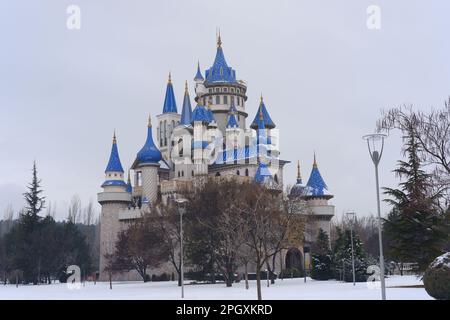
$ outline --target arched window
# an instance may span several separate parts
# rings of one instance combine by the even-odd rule
[[[214,175],[217,177],[221,176],[220,172],[218,172]]]
[[[245,176],[249,176],[249,172],[248,167],[245,171]]]
[[[274,180],[277,184],[278,182],[278,177],[276,173],[274,176]]]
[[[167,146],[167,122],[168,121],[164,120],[164,146]]]
[[[240,171],[238,169],[236,173],[238,174],[236,175],[240,175]]]
[[[178,170],[178,177],[180,177],[180,172]]]
[[[178,149],[179,157],[182,157],[183,155],[183,141],[181,137],[178,141]]]
[[[193,169],[191,173],[192,177],[194,176],[194,171]]]
[[[181,176],[184,177],[184,171],[181,171]]]

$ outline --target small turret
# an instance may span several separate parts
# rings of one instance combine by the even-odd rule
[[[190,99],[188,89],[188,85],[186,80],[185,85],[185,91],[182,110],[180,124],[183,125],[187,126],[191,124],[192,116],[192,112]]]
[[[119,187],[123,187],[127,184],[123,181],[124,175],[124,171],[120,159],[118,151],[117,142],[116,136],[114,131],[112,146],[110,155],[109,160],[107,166],[105,170],[105,181],[102,185],[103,188],[108,187],[112,187],[115,189],[114,187]]]

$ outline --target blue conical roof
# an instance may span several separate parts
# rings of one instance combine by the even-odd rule
[[[276,127],[270,116],[265,105],[262,96],[261,99],[259,107],[254,119],[250,127],[254,129],[262,128],[257,126],[261,124],[260,121],[260,115],[262,112],[262,123],[264,124],[264,128],[272,129]]]
[[[208,111],[203,105],[197,104],[197,105],[194,109],[192,115],[192,122],[200,121],[202,122],[209,123],[209,116]]]
[[[161,152],[159,150],[156,146],[153,140],[152,133],[152,128],[150,118],[149,119],[149,123],[147,133],[147,138],[145,143],[141,150],[137,153],[137,160],[139,164],[159,163],[159,162],[162,158]]]
[[[105,170],[105,174],[107,172],[124,172],[119,156],[117,145],[116,137],[114,133],[112,147],[109,160],[107,166]]]
[[[177,107],[174,92],[170,73],[169,75],[169,79],[167,85],[165,98],[163,108],[163,113],[177,113]]]
[[[201,73],[199,62],[198,61],[197,72],[194,78],[194,81],[204,81],[204,79]]]
[[[232,83],[236,82],[236,75],[235,70],[228,66],[226,62],[221,44],[221,39],[219,35],[217,46],[217,49],[215,59],[213,65],[210,69],[206,70],[205,76],[206,78],[206,82],[227,82]]]
[[[321,196],[325,195],[323,191],[328,189],[328,188],[322,177],[318,168],[316,160],[314,155],[314,161],[312,170],[309,179],[307,183],[307,187],[310,195],[315,196]]]
[[[185,91],[181,115],[180,124],[184,125],[188,125],[191,123],[192,117],[192,112],[190,99],[188,90],[187,85],[187,81],[186,84]]]
[[[232,100],[230,107],[228,119],[227,126],[225,127],[230,128],[238,128],[239,126],[238,122],[237,122],[235,114],[237,113],[237,111],[235,107],[234,103]]]

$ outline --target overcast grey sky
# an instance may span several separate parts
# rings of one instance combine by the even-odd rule
[[[181,110],[184,81],[188,79],[193,97],[193,80],[198,59],[203,70],[212,64],[215,54],[215,31],[220,26],[226,60],[248,84],[247,110],[253,119],[262,91],[270,114],[280,131],[281,158],[293,161],[286,167],[284,178],[289,185],[295,182],[297,158],[301,161],[304,180],[308,178],[315,149],[321,174],[335,196],[336,214],[352,209],[362,215],[376,212],[373,166],[361,136],[372,131],[381,109],[406,103],[424,109],[441,106],[449,94],[450,56],[449,18],[450,1],[381,1],[377,0],[307,1],[198,1],[121,1],[99,0],[43,1],[7,0],[0,2],[0,154],[0,219],[8,202],[17,210],[22,206],[22,193],[31,176],[32,161],[36,160],[47,199],[57,204],[59,219],[67,215],[67,204],[73,194],[79,194],[84,204],[99,193],[110,149],[113,129],[117,130],[119,151],[124,167],[129,167],[146,138],[146,124],[149,111],[154,116],[161,112],[168,72],[171,71],[178,105]],[[391,173],[400,154],[399,134],[389,137],[380,169],[381,186],[395,185],[396,180]],[[81,30],[66,29],[66,7],[76,3],[81,9]],[[373,3],[381,8],[381,30],[368,30],[366,8]]]

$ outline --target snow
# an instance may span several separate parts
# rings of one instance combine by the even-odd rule
[[[439,268],[443,267],[448,268],[450,269],[450,252],[448,252],[436,258],[432,263],[430,267],[433,268]]]
[[[99,299],[126,300],[130,299],[135,300],[149,299],[154,300],[167,300],[180,299],[180,289],[175,282],[113,282],[113,289],[109,290],[109,282],[97,282],[97,284],[88,281],[78,289],[69,289],[66,284],[56,284],[35,286],[31,285],[15,287],[14,285],[0,285],[0,300],[16,299],[37,300],[74,300],[81,299],[94,300]],[[356,283],[355,287],[350,283],[345,283],[333,280],[325,281],[316,281],[308,278],[305,284],[303,278],[278,280],[267,289],[265,279],[262,283],[262,299],[311,300],[379,300],[381,295],[380,289],[369,289],[366,283]],[[256,281],[250,281],[250,289],[246,290],[244,281],[235,284],[230,288],[226,288],[224,283],[195,285],[185,284],[185,299],[194,300],[252,300],[256,298]],[[394,300],[415,300],[432,299],[423,288],[411,287],[423,285],[421,280],[415,276],[392,276],[386,279],[386,291],[387,299]]]

